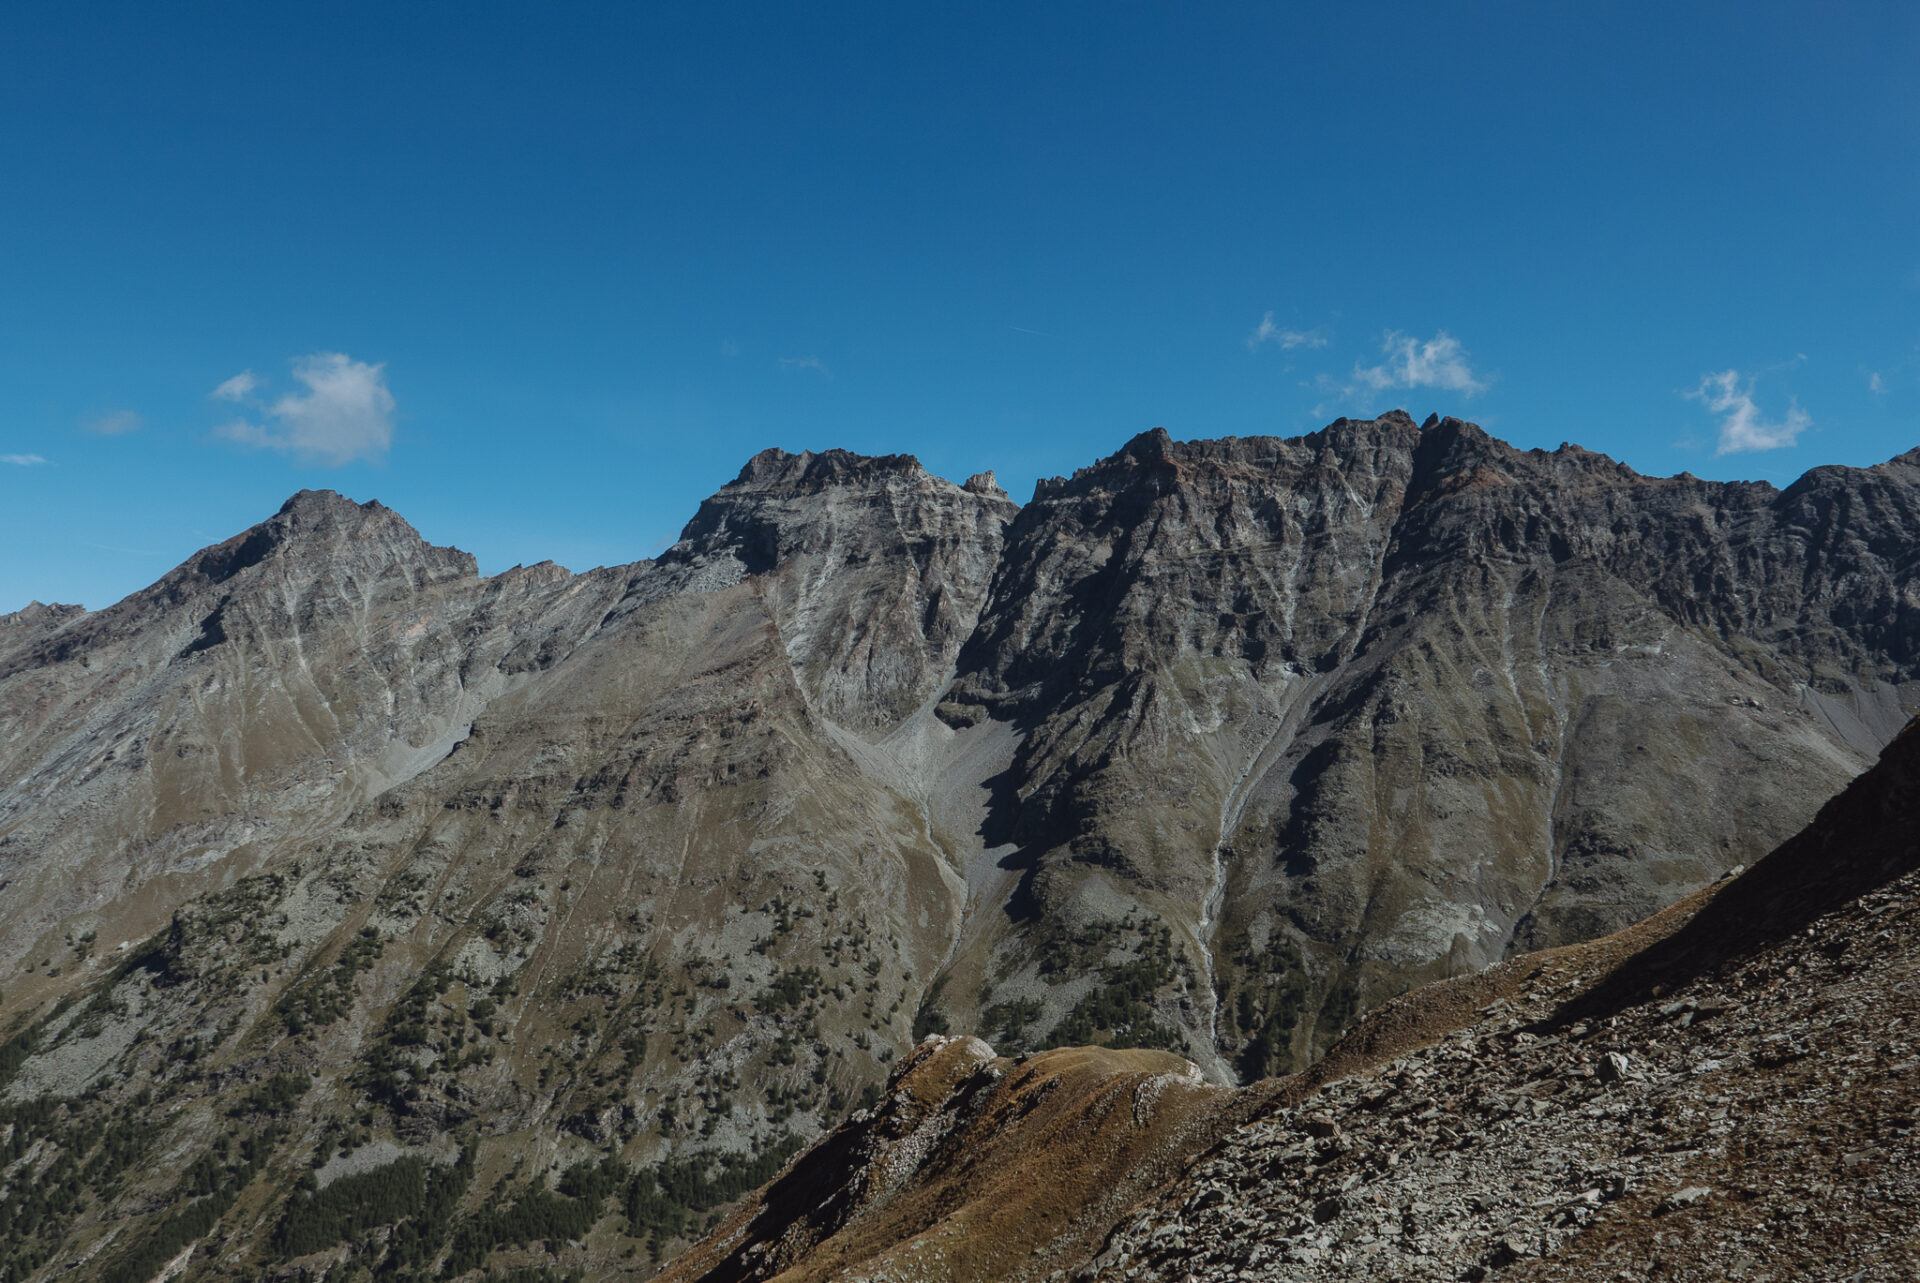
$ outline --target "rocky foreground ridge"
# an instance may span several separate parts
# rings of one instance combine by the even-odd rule
[[[928,1038],[893,1081],[885,1103],[824,1139],[667,1272],[672,1280],[1098,1280],[1589,1279],[1906,1280],[1920,1270],[1920,1149],[1912,1114],[1920,1083],[1920,719],[1869,772],[1758,866],[1611,938],[1520,957],[1486,973],[1417,990],[1370,1015],[1309,1072],[1233,1091],[1203,1086],[1191,1065],[1106,1063],[1091,1073],[1081,1049],[1007,1061],[976,1040]]]
[[[1620,929],[1772,850],[1868,763],[1920,701],[1920,451],[1870,469],[1818,468],[1790,487],[1647,478],[1579,448],[1520,452],[1461,422],[1392,414],[1296,438],[1177,442],[1156,431],[1016,506],[988,474],[954,486],[904,456],[762,453],[705,505],[660,558],[575,574],[547,563],[481,579],[467,554],[430,545],[385,507],[309,492],[107,610],[33,606],[0,622],[0,1278],[128,1277],[186,1251],[190,1277],[313,1277],[375,1267],[393,1276],[529,1266],[649,1275],[737,1197],[865,1101],[928,1031],[977,1035],[1007,1053],[1077,1045],[1192,1062],[1216,1086],[1306,1067],[1365,1011],[1415,986]],[[377,1211],[339,1210],[378,1185]]]

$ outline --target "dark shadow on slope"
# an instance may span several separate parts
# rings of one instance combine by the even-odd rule
[[[200,631],[196,638],[180,651],[175,659],[185,659],[196,653],[225,643],[228,639],[223,622],[224,613],[231,599],[231,595],[223,597],[215,609],[203,618],[200,624]]]
[[[1017,752],[1015,761],[1005,769],[984,780],[981,785],[988,793],[985,815],[977,832],[982,848],[987,850],[1018,843],[1016,849],[997,860],[996,867],[1022,874],[1002,908],[1010,922],[1024,921],[1036,915],[1038,908],[1032,884],[1039,868],[1040,847],[1020,840],[1020,764]],[[1031,727],[1017,726],[1023,739]]]
[[[1609,976],[1560,1008],[1546,1024],[1549,1028],[1603,1016],[1654,997],[1655,986],[1670,990],[1736,959],[1751,955],[1804,929],[1810,922],[1920,867],[1920,718],[1914,719],[1883,751],[1879,762],[1824,806],[1811,824],[1722,889],[1687,923],[1668,937],[1634,955]]]
[[[1040,917],[1042,906],[1034,885],[1040,869],[1039,848],[1022,847],[997,861],[997,867],[1010,871],[1018,871],[1021,875],[1001,909],[1010,923],[1034,922]]]

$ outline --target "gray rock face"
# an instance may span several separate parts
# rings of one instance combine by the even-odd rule
[[[531,646],[553,647],[585,622],[571,617],[581,596],[606,593],[605,576],[576,579],[549,565],[479,581],[470,555],[428,545],[397,515],[377,504],[356,505],[330,493],[301,492],[267,523],[198,555],[151,587],[104,611],[65,615],[57,626],[0,638],[0,872],[11,901],[0,919],[0,958],[13,967],[53,923],[105,911],[130,934],[144,934],[202,887],[221,885],[233,872],[286,858],[286,844],[339,823],[353,808],[444,757],[488,700],[509,685]],[[158,897],[140,894],[155,879],[186,880]],[[194,874],[218,863],[210,882]]]
[[[1202,1031],[1252,1075],[1299,1065],[1358,1009],[1416,982],[1622,927],[1784,839],[1888,737],[1916,700],[1915,569],[1906,551],[1920,524],[1920,460],[1911,454],[1871,470],[1819,469],[1791,488],[1648,478],[1576,447],[1520,453],[1464,423],[1340,422],[1308,438],[1176,443],[1156,432],[1068,480],[1044,483],[1013,525],[994,592],[950,696],[1024,728],[1007,825],[1028,873],[1018,909],[1030,922],[1111,920],[1131,908],[1179,926],[1194,983],[1163,1011]],[[1033,955],[1016,932],[996,948],[999,973]]]
[[[772,449],[753,457],[736,481],[703,504],[679,541],[661,557],[655,580],[679,589],[752,579],[759,584],[801,685],[812,705],[839,724],[867,733],[893,727],[947,683],[961,645],[974,629],[998,556],[1001,530],[1017,510],[990,477],[972,479],[964,490],[927,473],[908,455],[867,459],[839,450],[796,456]]]
[[[1787,490],[1640,476],[1580,449],[1519,453],[1465,424],[1393,415],[1299,438],[1177,443],[1153,433],[1015,507],[988,473],[953,486],[906,458],[764,452],[709,501],[660,559],[575,576],[550,563],[481,579],[466,553],[429,546],[390,510],[313,492],[111,609],[36,607],[0,619],[0,1032],[3,1099],[85,1098],[105,1111],[144,1090],[178,1108],[165,1143],[190,1156],[224,1130],[252,1085],[297,1072],[321,1084],[274,1143],[289,1172],[362,1129],[404,1153],[446,1130],[477,1143],[482,1166],[531,1146],[563,1164],[610,1147],[632,1165],[699,1152],[756,1153],[828,1125],[928,1030],[979,1031],[1004,1050],[1078,1041],[1178,1049],[1220,1080],[1302,1064],[1362,1010],[1417,983],[1625,924],[1769,850],[1866,763],[1916,701],[1920,453],[1871,469],[1818,469]],[[71,1254],[138,1236],[111,1211],[45,1240]],[[171,1167],[114,1196],[113,1208],[166,1204]]]

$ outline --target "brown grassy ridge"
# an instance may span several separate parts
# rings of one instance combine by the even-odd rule
[[[1185,1161],[1245,1116],[1245,1094],[1208,1084],[1179,1056],[1157,1051],[1070,1047],[1010,1061],[974,1038],[929,1039],[920,1044],[878,1108],[851,1120],[806,1153],[660,1276],[662,1280],[825,1280],[858,1269],[904,1279],[1007,1279],[1042,1275],[1086,1258],[1118,1217],[1179,1172]]]

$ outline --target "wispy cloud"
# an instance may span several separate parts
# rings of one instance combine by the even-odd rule
[[[1246,346],[1252,351],[1271,341],[1286,351],[1301,348],[1319,349],[1327,346],[1328,339],[1318,327],[1308,330],[1297,330],[1276,325],[1272,311],[1267,311],[1246,340]]]
[[[379,460],[391,446],[395,403],[384,379],[384,365],[355,361],[341,353],[316,353],[293,361],[293,376],[306,390],[285,395],[270,405],[259,405],[250,399],[260,382],[249,370],[224,382],[211,394],[216,398],[250,405],[261,411],[262,420],[240,419],[215,428],[217,435],[248,445],[277,450],[310,462],[336,467],[358,459]]]
[[[246,403],[260,384],[258,377],[249,368],[228,379],[215,388],[211,394],[216,399],[242,403]]]
[[[831,371],[821,359],[813,355],[801,357],[779,357],[779,363],[782,369],[793,370],[813,370],[825,375],[830,375]]]
[[[1885,381],[1879,372],[1871,372],[1868,381],[1868,386],[1870,393],[1877,395],[1885,394],[1886,388]]]
[[[131,410],[118,410],[103,414],[83,424],[85,431],[96,435],[113,436],[125,435],[137,431],[143,426],[144,420],[140,414]]]
[[[0,463],[25,467],[47,464],[47,460],[43,457],[36,454],[9,453],[0,455]]]
[[[1384,336],[1381,350],[1388,358],[1383,364],[1367,367],[1356,365],[1352,374],[1353,386],[1378,392],[1396,388],[1437,388],[1469,396],[1485,390],[1487,384],[1475,376],[1468,364],[1468,354],[1459,341],[1443,331],[1436,332],[1432,339],[1421,340],[1398,331],[1389,331]]]
[[[1721,416],[1716,454],[1777,449],[1793,445],[1799,434],[1811,425],[1811,419],[1797,404],[1790,401],[1784,421],[1776,423],[1765,422],[1752,396],[1753,379],[1743,379],[1737,370],[1730,369],[1704,375],[1698,387],[1683,395],[1705,402],[1711,413]]]
[[[741,348],[735,340],[729,338],[722,341],[720,345],[720,353],[723,357],[732,358],[741,356]]]

